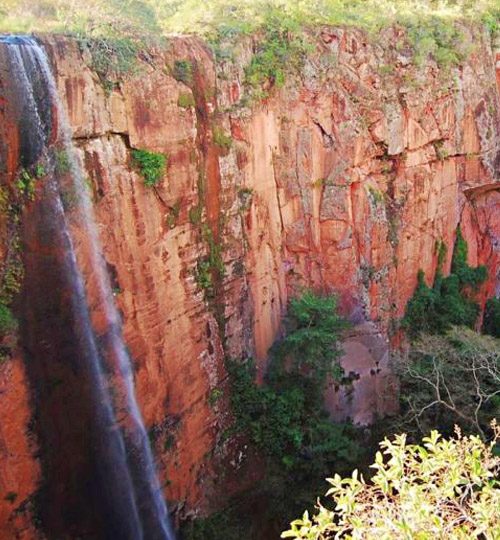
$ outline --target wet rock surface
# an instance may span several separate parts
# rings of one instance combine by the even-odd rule
[[[207,46],[195,38],[173,38],[165,51],[153,51],[140,63],[138,72],[107,92],[75,40],[44,35],[42,41],[51,59],[61,99],[67,110],[79,158],[91,188],[100,237],[123,322],[124,337],[133,361],[137,398],[152,440],[164,492],[179,515],[209,510],[215,493],[237,489],[234,478],[219,475],[228,463],[234,463],[235,475],[246,459],[240,443],[221,437],[231,420],[228,408],[228,383],[223,361],[224,353],[233,358],[255,357],[262,377],[269,347],[279,335],[288,299],[303,287],[338,293],[343,314],[355,325],[346,338],[342,363],[353,379],[349,386],[326,393],[331,417],[369,424],[375,417],[395,411],[397,387],[388,367],[389,348],[399,342],[397,323],[416,284],[417,270],[422,267],[429,283],[437,270],[436,241],[452,246],[458,223],[469,246],[469,264],[486,264],[489,278],[477,294],[481,304],[498,289],[500,249],[500,119],[498,62],[484,36],[476,36],[479,45],[463,66],[446,73],[431,62],[419,70],[390,50],[390,30],[374,46],[359,32],[325,28],[299,79],[293,77],[267,100],[244,107],[244,67],[251,54],[251,42],[239,43],[234,60],[216,65]],[[0,431],[0,489],[20,494],[14,504],[0,499],[0,532],[32,539],[33,532],[22,532],[15,510],[35,490],[38,465],[24,427],[31,414],[20,359],[0,367],[0,416],[10,420]],[[168,172],[160,185],[148,189],[130,159],[134,147],[168,154]],[[6,163],[15,163],[18,144],[15,118],[0,124],[0,150]],[[208,296],[196,276],[200,264],[216,246],[225,270],[211,268],[212,292]],[[175,61],[189,61],[195,75],[187,83],[173,78]],[[214,138],[217,129],[231,137],[231,146],[224,149]],[[191,95],[193,106],[179,107],[179,96]],[[15,166],[9,166],[5,181],[13,182]],[[20,428],[14,437],[9,435],[15,421]],[[451,248],[443,269],[450,270]]]

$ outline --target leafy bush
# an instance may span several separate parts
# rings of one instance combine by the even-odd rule
[[[167,157],[163,154],[152,152],[142,149],[133,149],[132,154],[133,162],[138,168],[142,176],[143,176],[145,185],[151,187],[157,185],[166,173],[167,163]]]
[[[17,322],[11,311],[9,307],[4,304],[0,302],[0,335],[4,335],[16,329],[17,327]]]
[[[473,327],[476,322],[479,312],[479,306],[471,298],[471,294],[487,277],[486,269],[483,265],[476,268],[470,267],[467,262],[467,245],[458,228],[453,255],[450,276],[444,277],[439,266],[432,289],[426,284],[423,271],[419,270],[417,288],[407,305],[403,325],[411,336],[416,336],[421,332],[440,333],[445,332],[452,325],[460,325]]]
[[[487,301],[485,311],[483,326],[483,332],[489,334],[498,338],[500,338],[500,298],[492,298]]]
[[[342,478],[337,474],[328,480],[330,487],[326,495],[333,498],[335,504],[333,510],[319,504],[315,515],[311,517],[306,510],[301,519],[292,522],[289,530],[283,533],[280,537],[308,540],[380,538],[399,540],[403,538],[425,540],[443,539],[450,540],[464,540],[469,538],[498,539],[500,535],[500,481],[500,459],[492,454],[493,443],[487,445],[477,436],[464,437],[458,430],[455,438],[443,439],[437,431],[432,431],[429,437],[423,438],[423,445],[409,445],[405,434],[396,436],[393,441],[383,440],[372,467],[376,472],[369,483],[355,470],[350,478]],[[499,437],[499,430],[495,428],[495,442]]]
[[[292,373],[297,373],[304,377],[314,379],[321,387],[329,374],[338,380],[343,375],[338,360],[340,353],[338,346],[338,340],[341,331],[346,328],[347,324],[337,313],[337,299],[333,296],[319,296],[311,291],[305,291],[302,295],[290,301],[288,314],[285,320],[286,332],[285,338],[274,346],[272,352],[273,360],[270,367],[270,377],[274,379],[278,372],[284,372],[285,362],[291,362]]]
[[[230,136],[226,135],[223,129],[217,126],[213,127],[213,143],[221,149],[227,152],[231,148],[232,144],[232,140]]]
[[[405,24],[408,28],[408,37],[414,51],[414,60],[417,65],[421,65],[425,63],[430,56],[436,61],[438,65],[445,68],[458,64],[465,59],[470,46],[465,39],[465,36],[462,29],[449,21],[445,22],[441,19],[436,17],[421,17],[415,20],[410,20]]]
[[[35,181],[28,171],[22,169],[16,181],[16,187],[20,195],[27,200],[33,201],[35,197]]]
[[[197,261],[197,263],[194,275],[195,276],[195,280],[199,288],[204,291],[205,297],[209,299],[213,298],[214,294],[214,289],[211,271],[210,264],[208,260],[203,259]]]
[[[481,266],[474,268],[470,267],[467,262],[468,252],[468,246],[461,233],[460,227],[459,229],[458,227],[451,268],[451,273],[458,277],[459,286],[476,286],[484,282],[487,276],[487,272],[485,267]]]
[[[300,70],[306,54],[312,48],[307,45],[305,36],[301,31],[300,25],[295,18],[286,16],[281,9],[269,10],[266,14],[263,26],[263,38],[257,46],[249,65],[245,68],[245,83],[252,88],[256,97],[265,97],[268,93],[268,89],[272,87],[279,88],[283,86],[287,72]]]

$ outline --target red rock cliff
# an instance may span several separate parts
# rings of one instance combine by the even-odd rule
[[[359,32],[324,29],[304,68],[302,78],[293,78],[267,100],[249,107],[242,104],[244,67],[251,54],[252,40],[238,44],[235,61],[216,64],[206,45],[194,38],[173,38],[166,49],[142,56],[137,74],[126,78],[108,94],[76,42],[64,38],[43,37],[73,130],[75,144],[91,185],[101,239],[123,317],[125,339],[135,363],[137,396],[152,439],[166,496],[180,513],[209,508],[222,483],[233,489],[232,481],[219,476],[222,464],[245,468],[245,454],[235,441],[224,441],[223,432],[228,423],[227,385],[222,356],[254,356],[263,371],[268,348],[277,336],[288,298],[303,285],[338,293],[344,313],[357,325],[346,340],[344,366],[361,374],[354,401],[331,390],[327,398],[333,416],[365,423],[395,407],[393,381],[387,367],[387,343],[415,286],[419,267],[431,282],[437,266],[436,242],[442,240],[451,247],[458,224],[469,244],[470,264],[487,264],[490,277],[479,293],[481,304],[497,289],[500,248],[500,109],[494,57],[486,38],[476,34],[477,49],[462,66],[445,73],[431,62],[418,72],[405,54],[389,47],[395,31],[389,29],[374,46]],[[0,491],[17,493],[16,501],[0,499],[0,537],[34,538],[31,528],[23,532],[21,505],[36,488],[38,470],[33,443],[24,431],[31,413],[20,357],[0,365]],[[133,147],[168,154],[168,172],[161,186],[148,189],[130,161]],[[212,292],[207,300],[196,278],[201,262],[210,254],[224,263],[209,268]],[[187,85],[172,76],[175,61],[189,61],[194,74]],[[232,137],[230,148],[220,142],[220,132]],[[187,107],[179,106],[179,96],[188,96]],[[451,248],[444,268],[450,267]]]

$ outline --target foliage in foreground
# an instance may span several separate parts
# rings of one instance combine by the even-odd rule
[[[432,431],[429,437],[423,439],[423,445],[409,445],[404,434],[396,436],[392,441],[385,439],[380,445],[381,451],[376,454],[375,463],[371,466],[376,472],[369,483],[355,470],[350,478],[341,478],[338,474],[328,480],[331,486],[326,495],[333,498],[334,503],[333,510],[319,504],[315,515],[311,516],[306,511],[301,518],[292,522],[290,530],[282,533],[281,537],[308,540],[381,538],[399,540],[403,538],[415,540],[463,540],[473,538],[495,540],[500,537],[500,481],[500,458],[493,455],[492,448],[494,443],[487,445],[477,436],[463,436],[458,429],[455,438],[443,439],[437,431]],[[493,426],[496,443],[500,435],[497,427]]]
[[[402,407],[402,425],[404,429],[423,434],[436,427],[445,434],[452,433],[454,423],[468,431],[480,433],[484,438],[488,432],[490,422],[495,418],[500,418],[500,341],[490,336],[481,335],[466,327],[454,327],[444,335],[434,335],[422,334],[412,345],[409,353],[396,361],[395,366],[400,375]]]

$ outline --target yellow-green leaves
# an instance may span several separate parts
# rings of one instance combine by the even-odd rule
[[[306,512],[301,519],[293,522],[290,530],[283,533],[281,538],[293,538],[301,540],[345,539],[412,540],[463,540],[473,538],[496,540],[500,537],[500,484],[498,477],[500,470],[500,458],[493,455],[492,448],[499,437],[500,431],[493,423],[492,427],[496,440],[488,446],[477,436],[464,437],[457,429],[457,438],[443,439],[436,430],[423,440],[423,445],[408,445],[405,435],[396,436],[393,441],[384,440],[372,466],[377,472],[368,484],[355,470],[350,478],[341,478],[338,474],[328,480],[331,487],[326,494],[333,499],[335,505],[333,511],[319,505],[317,515],[311,516]]]

